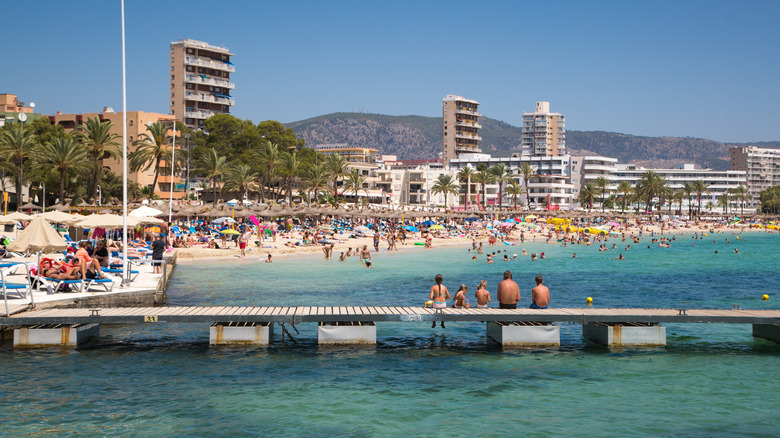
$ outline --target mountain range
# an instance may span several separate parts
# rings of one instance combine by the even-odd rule
[[[334,113],[285,124],[290,128],[311,147],[321,144],[345,143],[351,146],[375,147],[382,154],[397,155],[398,159],[427,159],[438,158],[442,145],[442,119],[438,117],[415,116],[395,116],[361,113]],[[726,143],[691,137],[651,137],[601,131],[566,131],[566,150],[572,155],[598,155],[616,158],[622,163],[630,163],[646,167],[673,168],[685,163],[694,163],[697,167],[724,170],[729,168],[729,147],[752,145],[770,148],[780,148],[780,141],[751,143]],[[484,116],[479,119],[482,127],[479,132],[482,139],[480,146],[483,152],[498,157],[505,157],[519,151],[522,136],[521,128]]]

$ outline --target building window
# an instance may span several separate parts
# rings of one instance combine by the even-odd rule
[[[133,126],[134,122],[132,119],[129,121],[129,126]]]
[[[175,75],[171,75],[171,80],[174,80],[175,79]]]
[[[187,51],[188,54],[193,54],[194,52],[194,50],[190,48],[188,48]]]
[[[175,93],[173,91],[171,94],[171,98],[175,97]]]

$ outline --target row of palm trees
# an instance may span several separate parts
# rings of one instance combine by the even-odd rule
[[[664,203],[669,200],[670,209],[676,202],[681,212],[684,200],[688,199],[689,217],[693,215],[693,205],[690,201],[695,194],[697,201],[697,214],[701,213],[702,195],[710,193],[708,184],[703,179],[684,183],[682,188],[676,189],[669,187],[668,181],[655,171],[650,170],[645,172],[635,185],[627,181],[622,181],[617,185],[615,192],[621,203],[621,212],[625,212],[627,201],[635,205],[638,213],[641,204],[645,205],[646,211],[651,212],[655,199],[658,212]],[[588,209],[592,209],[594,200],[599,199],[602,212],[608,203],[604,195],[609,195],[611,191],[609,188],[610,182],[606,177],[600,176],[593,182],[585,183],[580,190],[578,201],[583,205],[587,205]],[[728,209],[734,199],[740,201],[744,211],[744,204],[749,198],[747,188],[740,185],[721,194],[718,205],[724,208],[724,213],[728,213]]]
[[[479,164],[476,168],[466,167],[460,169],[457,175],[457,179],[462,183],[465,183],[466,191],[463,205],[466,206],[471,198],[471,183],[479,184],[481,191],[481,197],[479,198],[483,208],[486,207],[486,186],[489,184],[498,184],[498,189],[497,198],[499,207],[503,207],[503,199],[504,191],[512,197],[514,208],[517,208],[518,199],[526,194],[526,205],[529,205],[529,198],[528,185],[531,179],[538,177],[537,168],[529,163],[523,163],[518,169],[518,173],[514,175],[511,171],[505,164],[500,163],[489,168],[484,164]],[[517,178],[522,179],[523,183],[522,185],[518,182]],[[456,194],[457,191],[450,193]]]

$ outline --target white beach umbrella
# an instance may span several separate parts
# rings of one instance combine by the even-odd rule
[[[143,217],[152,217],[161,215],[163,212],[160,210],[150,207],[146,206],[142,206],[136,209],[135,209],[128,213],[128,216]]]
[[[63,223],[68,224],[77,220],[74,216],[60,211],[53,210],[46,212],[39,216],[44,218],[48,221],[55,223]]]
[[[75,225],[84,228],[119,228],[123,226],[123,220],[122,216],[111,214],[94,214],[89,216],[88,216],[82,221],[75,223]],[[130,218],[128,218],[128,225],[130,225]]]

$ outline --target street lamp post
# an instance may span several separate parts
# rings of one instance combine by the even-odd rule
[[[27,119],[27,113],[21,112],[18,117],[21,122],[22,126],[22,132],[24,129],[24,124]],[[18,200],[17,203],[17,211],[23,203],[23,193],[19,193],[17,195]],[[20,160],[20,179],[22,186],[23,184],[23,156]],[[30,102],[30,108],[35,108],[35,102]],[[21,191],[23,192],[23,186]]]
[[[45,182],[43,182],[42,185],[39,185],[39,188],[42,188],[42,212],[45,212],[46,205],[45,194]]]
[[[185,134],[185,140],[187,153],[186,168],[185,192],[185,198],[189,201],[189,192],[190,170],[190,149],[189,144],[190,134]]]
[[[99,198],[98,199],[98,205],[101,206],[102,204],[102,189],[100,185],[97,186],[98,194]]]

